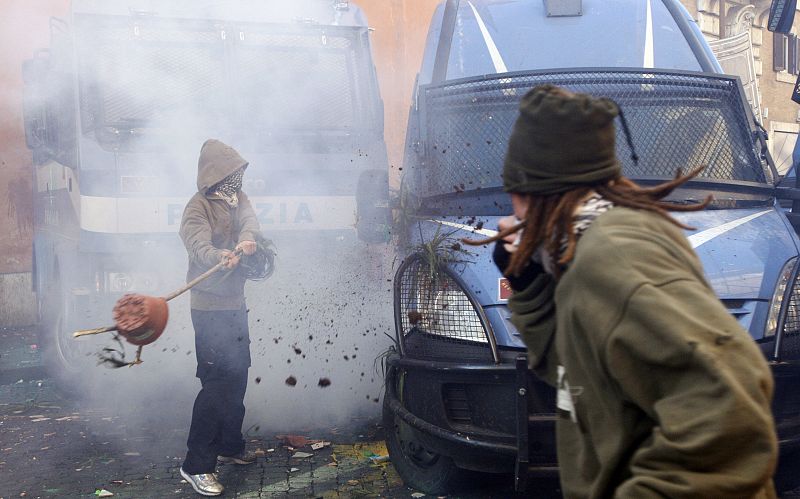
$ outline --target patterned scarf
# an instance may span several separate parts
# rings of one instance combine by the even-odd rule
[[[610,210],[614,205],[612,202],[605,199],[597,193],[592,193],[577,209],[573,221],[572,230],[578,240],[582,235],[600,215]],[[541,263],[547,273],[554,274],[554,266],[560,255],[564,253],[568,245],[568,237],[565,235],[562,239],[558,254],[555,258],[542,248],[535,253],[533,258],[536,262]]]
[[[209,190],[224,199],[230,206],[234,208],[238,206],[238,192],[241,190],[243,181],[244,170],[240,169],[230,175],[210,188]]]

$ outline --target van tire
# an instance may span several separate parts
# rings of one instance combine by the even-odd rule
[[[38,332],[40,344],[42,348],[42,360],[45,369],[60,389],[69,393],[77,393],[86,380],[80,373],[94,364],[89,355],[81,355],[82,347],[77,343],[73,344],[74,340],[71,336],[72,331],[68,331],[68,302],[61,281],[57,278],[51,286],[47,286],[41,301]]]
[[[457,467],[450,457],[425,450],[417,441],[402,442],[400,433],[408,434],[411,430],[405,422],[398,416],[392,412],[384,395],[383,410],[383,425],[386,432],[386,443],[392,464],[406,486],[410,487],[428,494],[445,494],[450,493],[457,489],[459,485],[463,487],[467,472]],[[408,451],[408,446],[417,446],[418,450],[415,456]],[[420,459],[420,455],[424,455],[424,459]]]

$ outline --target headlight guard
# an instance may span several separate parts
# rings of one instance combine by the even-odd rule
[[[410,333],[420,333],[436,339],[451,342],[454,348],[460,345],[485,345],[489,347],[495,363],[499,363],[499,355],[494,334],[482,307],[468,291],[461,278],[452,268],[446,265],[432,266],[421,254],[414,254],[406,259],[396,273],[394,282],[395,304],[395,323],[398,343],[402,354],[406,355],[405,340]]]

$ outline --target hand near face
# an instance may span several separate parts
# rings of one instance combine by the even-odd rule
[[[510,215],[499,220],[498,225],[498,230],[502,232],[503,231],[519,224],[520,220],[514,215]],[[518,231],[517,233],[511,234],[503,238],[504,243],[504,247],[510,254],[517,250],[517,246],[515,243],[522,232]]]

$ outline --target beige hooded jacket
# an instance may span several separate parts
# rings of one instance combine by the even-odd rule
[[[233,250],[239,242],[255,240],[255,235],[260,229],[255,213],[245,192],[240,192],[238,207],[232,208],[221,198],[207,190],[241,168],[245,168],[249,164],[232,148],[217,140],[210,139],[202,147],[198,163],[197,192],[189,201],[184,211],[179,232],[189,256],[189,268],[186,281],[193,279],[220,262],[224,249]],[[191,308],[199,310],[238,310],[245,305],[244,292],[245,277],[237,268],[229,271],[221,271],[193,288],[191,292]]]

